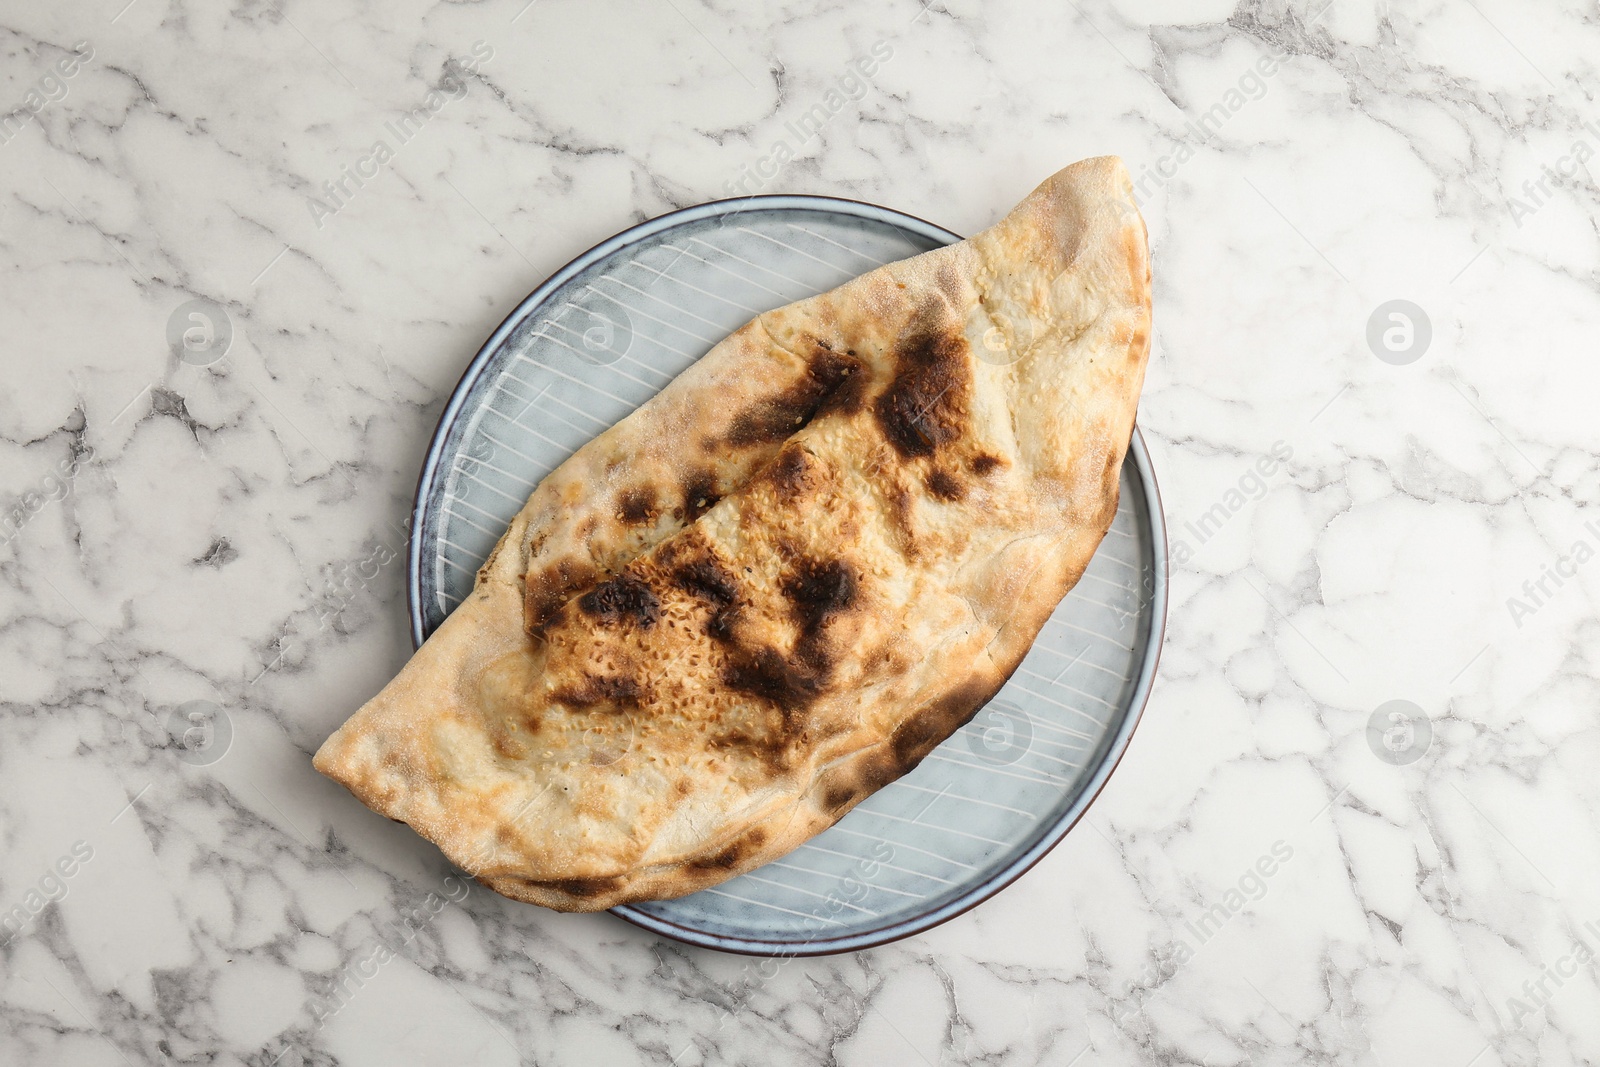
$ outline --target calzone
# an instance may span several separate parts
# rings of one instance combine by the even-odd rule
[[[314,763],[378,813],[407,823],[489,887],[509,897],[571,912],[691,893],[789,852],[917,764],[1001,688],[1088,562],[1112,521],[1150,344],[1151,291],[1146,232],[1119,159],[1086,159],[1052,176],[993,227],[965,241],[876,269],[833,290],[762,315],[728,337],[642,407],[579,450],[537,487],[477,576],[475,588],[392,681],[324,743]]]

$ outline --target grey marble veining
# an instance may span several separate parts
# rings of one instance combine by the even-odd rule
[[[1600,1061],[1600,733],[1595,722],[1600,526],[1593,328],[1598,313],[1596,19],[1585,7],[1486,0],[1417,5],[1186,2],[773,4],[520,0],[393,6],[114,1],[0,8],[0,1061],[10,1064],[813,1063],[1573,1064]],[[1021,881],[966,916],[912,940],[851,956],[786,962],[720,956],[661,941],[608,916],[558,916],[502,900],[465,880],[408,830],[375,817],[310,769],[309,753],[407,657],[401,564],[413,480],[444,399],[479,343],[530,288],[577,253],[631,223],[737,190],[836,194],[889,204],[965,233],[981,228],[1065,162],[1110,151],[1126,158],[1152,231],[1158,332],[1140,419],[1161,481],[1174,555],[1171,614],[1157,689],[1126,758],[1083,825]]]

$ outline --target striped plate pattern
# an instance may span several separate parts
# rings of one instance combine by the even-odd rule
[[[880,944],[927,928],[975,904],[1014,879],[1060,839],[1097,793],[1128,740],[1148,690],[1165,616],[1165,537],[1147,455],[1138,434],[1122,474],[1122,501],[1112,528],[1079,584],[1053,615],[1018,671],[995,699],[911,773],[870,797],[832,828],[778,861],[686,898],[615,909],[629,920],[680,940],[734,951],[813,955]],[[725,202],[678,211],[614,237],[566,267],[532,294],[486,342],[447,406],[419,483],[411,551],[411,605],[414,638],[419,642],[467,595],[478,567],[536,484],[578,447],[638,407],[719,340],[755,315],[834,286],[867,270],[956,240],[956,235],[895,211],[829,198],[784,196]]]

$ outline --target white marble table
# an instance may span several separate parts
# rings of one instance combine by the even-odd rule
[[[1600,524],[1596,356],[1600,27],[1579,5],[1462,0],[1423,5],[1192,0],[718,5],[683,0],[378,4],[6,3],[0,18],[0,797],[0,1059],[5,1064],[1132,1064],[1570,1064],[1600,1060],[1597,664]],[[780,966],[680,948],[609,916],[556,916],[457,882],[436,850],[313,773],[308,755],[408,654],[399,548],[419,461],[444,399],[481,339],[543,277],[594,242],[646,217],[741,190],[820,192],[880,202],[971,233],[1062,164],[1101,152],[1122,154],[1140,180],[1155,253],[1158,332],[1140,419],[1162,481],[1176,564],[1169,629],[1154,697],[1124,762],[1083,825],[1009,891],[945,926],[889,948]],[[215,706],[232,738],[179,756],[168,727]]]

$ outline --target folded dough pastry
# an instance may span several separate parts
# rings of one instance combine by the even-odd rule
[[[474,590],[394,679],[321,746],[314,763],[377,812],[408,823],[496,892],[561,910],[594,911],[629,901],[679,896],[720,882],[788,852],[914,766],[998,691],[1083,570],[1111,522],[1148,352],[1151,323],[1147,238],[1121,161],[1108,157],[1083,161],[1051,177],[996,226],[963,242],[877,269],[834,290],[760,316],[726,339],[644,406],[578,451],[539,485],[480,572]]]

